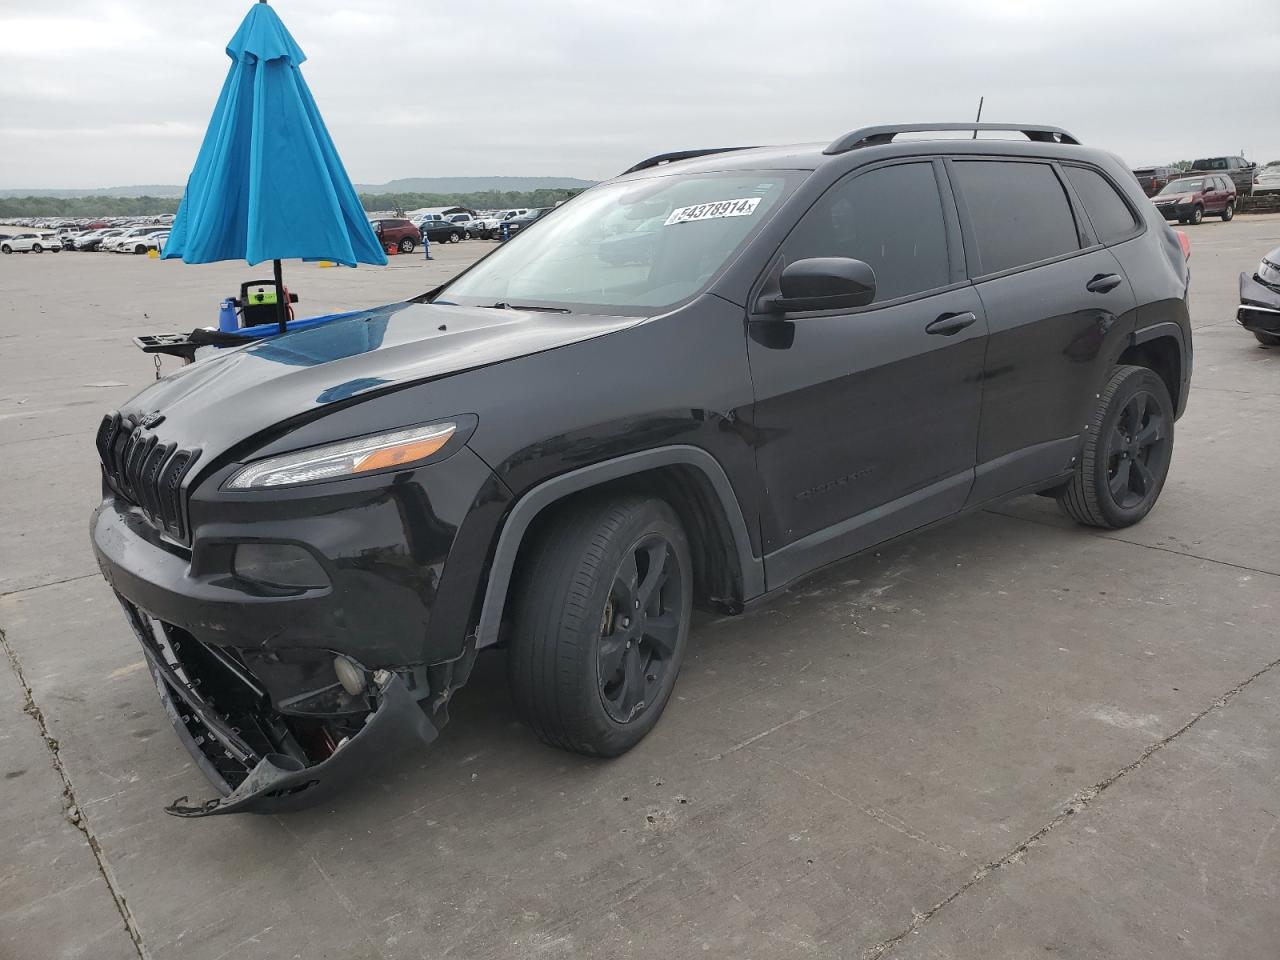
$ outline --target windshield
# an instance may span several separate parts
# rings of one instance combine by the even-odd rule
[[[1186,178],[1173,181],[1160,190],[1160,194],[1177,194],[1198,192],[1202,190],[1204,182],[1202,178]]]
[[[550,212],[444,289],[437,300],[474,305],[546,306],[612,314],[650,314],[675,305],[699,293],[758,228],[799,176],[795,173],[760,171],[673,175],[601,185]]]

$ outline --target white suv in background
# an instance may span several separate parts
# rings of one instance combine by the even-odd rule
[[[3,241],[0,245],[0,252],[6,255],[16,252],[31,252],[39,254],[45,251],[58,252],[62,250],[62,244],[56,235],[32,233],[19,233]]]

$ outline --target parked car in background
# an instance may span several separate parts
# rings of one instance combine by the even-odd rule
[[[1152,200],[1157,210],[1168,220],[1176,220],[1181,223],[1199,224],[1206,214],[1220,216],[1225,222],[1233,219],[1237,194],[1233,182],[1224,175],[1205,175],[1192,177],[1184,177],[1167,184]]]
[[[384,218],[369,221],[383,249],[394,246],[401,253],[412,253],[422,241],[422,233],[411,221],[401,218]]]
[[[79,251],[91,252],[97,250],[105,240],[118,236],[125,231],[119,228],[110,228],[90,232],[77,238],[75,248]]]
[[[1240,156],[1223,156],[1194,160],[1190,172],[1209,172],[1228,176],[1238,194],[1248,195],[1251,189],[1255,164]]]
[[[158,251],[162,251],[165,243],[168,239],[170,234],[170,230],[166,227],[163,232],[154,234],[148,237],[146,243],[146,250],[154,249]]]
[[[1153,196],[1171,181],[1182,175],[1177,167],[1164,165],[1136,169],[1132,172],[1147,196]]]
[[[473,235],[482,239],[491,239],[493,230],[504,214],[500,212],[498,213],[492,213],[482,214],[474,220],[469,229],[472,231]]]
[[[535,208],[504,220],[498,227],[500,237],[504,232],[508,240],[511,236],[540,219],[555,208],[550,207],[546,208]]]
[[[147,236],[163,229],[151,224],[133,226],[113,236],[105,238],[98,246],[98,250],[116,252],[122,248],[127,252],[131,252],[134,248],[136,242],[144,241]],[[142,251],[145,252],[145,245]]]
[[[165,226],[152,226],[143,233],[129,238],[122,238],[115,243],[112,248],[113,252],[131,254],[145,254],[150,247],[154,245],[155,238],[163,234],[167,236],[169,228]]]
[[[469,229],[459,224],[453,223],[447,220],[432,220],[424,222],[422,229],[423,235],[432,243],[450,242],[456,243],[464,239],[470,239],[472,235]]]
[[[19,252],[25,253],[60,252],[63,245],[56,235],[35,233],[20,233],[0,242],[0,252],[6,255]]]
[[[1252,189],[1253,195],[1280,193],[1280,161],[1274,161],[1256,171]]]
[[[1237,321],[1254,335],[1263,346],[1280,346],[1280,246],[1263,257],[1253,274],[1241,273],[1239,279],[1240,305],[1237,312]]]

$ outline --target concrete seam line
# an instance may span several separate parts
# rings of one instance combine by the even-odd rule
[[[34,584],[30,586],[11,591],[4,592],[0,592],[0,598],[4,598],[11,597],[28,592],[99,576],[100,574],[95,572],[66,578],[45,583]]]
[[[1066,808],[1003,856],[984,865],[967,881],[924,913],[914,911],[910,924],[897,934],[863,950],[863,960],[878,960],[888,951],[910,936],[942,910],[998,869],[1020,860],[1026,852],[1062,823],[1087,807],[1102,793],[1121,779],[1141,766],[1154,754],[1175,740],[1209,714],[1223,707],[1250,684],[1280,665],[1280,658],[1262,667],[1212,702],[1171,734],[1151,744],[1135,759],[1101,781],[1086,789],[1078,792]]]
[[[32,718],[49,753],[52,765],[63,782],[64,817],[83,834],[92,853],[99,871],[113,900],[125,930],[132,941],[140,960],[149,960],[149,955],[144,946],[141,933],[96,836],[76,798],[74,788],[60,756],[60,744],[50,733],[43,712],[35,702],[33,691],[26,679],[19,659],[4,631],[0,628],[0,645],[4,648],[9,664],[23,691],[25,713]]]
[[[1186,558],[1271,577],[1280,577],[1280,573],[1229,561],[1212,558],[1192,553],[1126,539],[1121,537],[1099,532],[1089,532],[1085,534],[1101,540],[1121,543],[1168,554],[1174,556]],[[983,512],[996,516],[1053,529],[1065,529],[1055,524],[1004,512],[988,507]]]

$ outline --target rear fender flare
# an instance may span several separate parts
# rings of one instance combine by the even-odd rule
[[[720,502],[727,520],[741,570],[744,600],[764,593],[764,562],[753,555],[746,521],[725,471],[713,456],[702,448],[686,445],[674,445],[634,453],[581,468],[546,480],[523,495],[511,510],[499,536],[489,575],[476,632],[478,649],[497,644],[508,591],[523,539],[534,519],[546,508],[570,495],[616,480],[665,466],[684,465],[697,469],[706,477]]]

